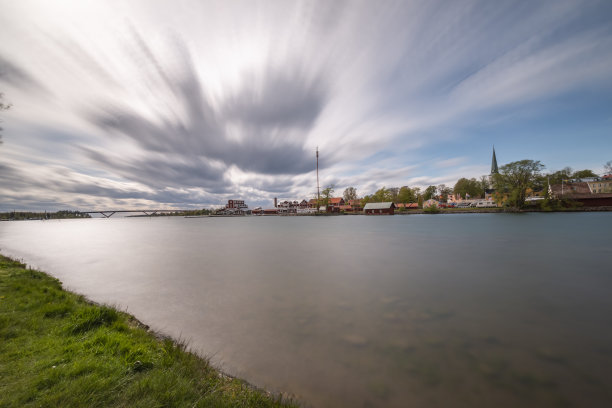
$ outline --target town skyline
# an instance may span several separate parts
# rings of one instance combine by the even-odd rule
[[[556,1],[531,3],[469,1],[416,3],[387,1],[379,3],[279,2],[244,3],[234,2],[129,2],[87,3],[1,0],[0,35],[5,39],[0,46],[0,91],[11,109],[0,113],[2,140],[0,147],[0,211],[20,210],[117,208],[199,208],[223,205],[230,198],[246,200],[250,206],[266,206],[275,198],[310,198],[316,193],[315,148],[320,147],[320,187],[334,185],[339,193],[351,185],[363,196],[385,187],[453,186],[459,178],[478,178],[489,173],[493,145],[500,165],[524,159],[540,160],[550,173],[568,166],[601,174],[610,158],[612,80],[608,72],[612,62],[611,3],[603,1]]]

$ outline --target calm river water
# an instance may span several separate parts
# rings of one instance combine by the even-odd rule
[[[573,214],[485,214],[366,217],[118,218],[81,220],[0,222],[0,251],[57,276],[67,288],[128,311],[158,331],[187,340],[193,349],[213,360],[221,369],[267,389],[291,393],[311,407],[503,407],[612,406],[612,213],[577,213]]]

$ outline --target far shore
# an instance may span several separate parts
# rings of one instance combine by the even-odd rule
[[[516,208],[501,207],[493,208],[438,208],[434,210],[424,209],[414,209],[403,211],[395,211],[393,215],[407,215],[470,214],[485,213],[483,214],[500,213],[564,213],[587,212],[607,212],[612,211],[612,206],[603,206],[599,207],[575,207],[555,209],[530,208],[530,207],[520,209]],[[225,218],[248,217],[288,217],[331,216],[354,215],[371,216],[383,216],[389,214],[365,214],[361,212],[319,212],[321,213],[291,214],[225,215],[215,215],[217,214],[201,215],[166,214],[134,215],[126,216],[123,218],[146,218],[169,217],[198,218]],[[47,221],[43,218],[14,219],[1,218],[0,221]],[[75,218],[60,218],[53,219],[73,219]],[[100,217],[90,217],[93,218],[102,218]]]

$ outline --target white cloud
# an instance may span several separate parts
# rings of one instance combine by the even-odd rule
[[[3,152],[11,157],[10,167],[34,180],[46,169],[64,168],[63,182],[52,190],[42,185],[23,187],[21,198],[66,204],[120,203],[130,205],[184,199],[186,203],[218,202],[234,194],[255,202],[265,202],[276,195],[310,197],[314,190],[314,147],[321,148],[321,185],[335,183],[340,190],[350,185],[366,193],[383,186],[454,184],[457,178],[483,174],[471,153],[450,151],[445,145],[458,139],[470,142],[470,125],[487,122],[503,126],[516,107],[539,103],[575,90],[611,88],[608,70],[612,63],[612,36],[602,20],[596,20],[600,5],[566,1],[529,3],[473,1],[459,2],[364,2],[344,4],[339,2],[155,2],[92,2],[1,1],[0,36],[11,40],[0,43],[0,60],[13,67],[0,80],[15,107],[6,117]],[[85,184],[97,186],[89,195],[70,190]],[[421,157],[418,152],[436,145],[440,152]],[[119,191],[134,195],[131,199],[114,197]]]

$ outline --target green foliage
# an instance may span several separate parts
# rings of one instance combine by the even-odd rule
[[[572,174],[572,178],[577,179],[594,177],[598,177],[599,176],[592,171],[593,170],[586,169],[584,170],[577,171]]]
[[[447,201],[449,195],[452,194],[452,189],[448,187],[447,188],[445,184],[442,184],[437,187],[437,193],[439,197],[443,202]]]
[[[547,174],[545,177],[547,181],[548,182],[552,185],[556,184],[560,184],[563,182],[567,182],[571,177],[572,179],[572,169],[569,167],[565,167],[564,169],[556,171],[552,173]]]
[[[0,213],[0,219],[7,220],[30,220],[35,219],[39,220],[46,219],[61,219],[84,218],[92,218],[89,214],[76,211],[68,211],[46,212],[14,212],[10,212]]]
[[[567,198],[559,199],[547,198],[539,202],[540,209],[543,211],[559,211],[570,210],[578,208],[583,205],[581,203]]]
[[[397,202],[404,203],[413,203],[417,201],[417,194],[414,189],[412,189],[406,186],[404,186],[400,188],[398,193]]]
[[[328,186],[322,190],[320,194],[321,198],[320,199],[319,206],[323,206],[327,208],[329,204],[330,199],[333,198],[333,195],[335,191],[334,189],[335,187],[334,185],[330,185]]]
[[[388,202],[393,201],[393,195],[392,191],[383,186],[383,187],[374,193],[371,197],[371,201],[374,202]]]
[[[437,206],[433,205],[432,206],[426,207],[423,211],[424,213],[431,214],[437,214],[441,212],[441,211]]]
[[[72,324],[69,331],[73,334],[83,333],[96,328],[100,326],[107,325],[107,326],[117,321],[119,316],[116,310],[105,306],[91,306],[93,307],[83,308],[73,315],[72,320]]]
[[[532,189],[538,187],[541,182],[540,173],[544,166],[539,161],[527,160],[522,160],[509,163],[500,168],[500,173],[493,176],[494,180],[494,185],[498,195],[502,194],[506,196],[506,204],[511,207],[524,208],[528,189]]]
[[[435,186],[428,186],[425,190],[423,194],[423,200],[426,201],[432,198],[436,195],[437,189],[437,187]]]
[[[465,178],[460,178],[454,186],[453,191],[455,194],[459,194],[464,199],[469,197],[472,198],[478,198],[483,196],[484,190],[482,183],[474,178],[469,179]]]
[[[0,379],[0,407],[212,407],[270,407],[295,406],[249,386],[242,381],[222,375],[211,366],[208,361],[186,351],[186,345],[168,340],[161,340],[145,330],[130,316],[105,306],[92,305],[79,296],[63,291],[59,282],[43,273],[26,269],[24,264],[0,256]]]
[[[160,213],[153,214],[152,216],[196,216],[209,215],[214,211],[207,209],[202,209],[198,210],[178,211],[175,212],[165,213],[164,212]]]

